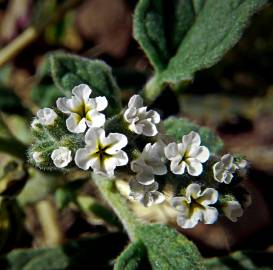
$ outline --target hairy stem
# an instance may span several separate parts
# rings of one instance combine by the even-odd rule
[[[109,204],[113,209],[116,214],[119,218],[127,232],[131,240],[135,240],[136,238],[136,229],[140,224],[140,223],[135,216],[128,206],[128,203],[125,198],[121,195],[117,189],[113,180],[109,180],[108,178],[96,175],[94,175],[93,178],[95,182],[96,185],[101,193],[103,197]]]
[[[68,0],[64,2],[64,4],[60,6],[56,12],[50,16],[45,20],[40,20],[39,24],[35,23],[31,25],[22,33],[19,36],[0,51],[0,67],[1,67],[7,63],[23,50],[26,47],[39,37],[42,32],[43,34],[43,32],[48,25],[57,21],[62,18],[65,13],[70,9],[81,2],[83,0]]]
[[[154,76],[148,81],[143,91],[144,96],[145,100],[147,103],[151,103],[160,95],[163,90],[163,86],[159,81],[158,77],[156,76]]]

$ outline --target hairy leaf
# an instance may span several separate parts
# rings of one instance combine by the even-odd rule
[[[89,60],[89,59],[63,53],[56,53],[51,56],[51,70],[54,82],[59,89],[67,95],[71,95],[71,91],[74,86],[81,84],[87,84],[93,91],[91,95],[92,97],[99,96],[105,96],[107,99],[109,104],[106,111],[110,115],[120,112],[121,104],[120,91],[114,78],[111,72],[111,68],[107,64],[102,61],[98,60]]]
[[[137,270],[148,269],[148,262],[146,258],[146,249],[144,245],[143,245],[141,241],[137,241],[130,244],[121,254],[116,260],[114,270]]]
[[[137,232],[139,238],[142,242],[146,248],[148,256],[149,261],[151,265],[153,270],[167,270],[165,269],[180,270],[205,269],[202,263],[202,259],[195,245],[186,238],[182,234],[178,234],[174,229],[172,229],[166,225],[154,224],[150,225],[143,225],[139,227]]]
[[[201,127],[194,123],[184,118],[179,118],[171,117],[164,121],[164,125],[166,130],[166,134],[173,137],[178,141],[181,141],[182,137],[192,131],[198,132],[201,138],[202,145],[204,145],[208,147],[210,151],[210,153],[215,153],[215,154],[221,151],[223,147],[223,143],[221,139],[208,128],[204,127]]]
[[[153,91],[158,91],[164,83],[178,84],[182,81],[187,81],[192,79],[196,71],[209,67],[216,63],[239,39],[248,22],[250,16],[263,6],[268,0],[221,0],[217,1],[213,0],[172,0],[168,1],[160,0],[140,0],[135,11],[134,22],[134,36],[144,50],[153,66],[155,68],[156,74],[149,86]]]

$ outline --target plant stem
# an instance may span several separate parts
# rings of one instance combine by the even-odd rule
[[[43,20],[43,19],[39,20],[42,22],[40,24],[34,23],[31,25],[22,33],[14,40],[5,47],[0,51],[0,68],[12,59],[18,54],[26,47],[39,37],[42,32],[43,34],[43,32],[47,26],[61,19],[68,10],[74,7],[82,1],[83,0],[68,0],[64,2],[64,4],[60,6],[56,12],[47,19]]]
[[[101,193],[103,197],[113,209],[116,214],[119,218],[127,232],[129,236],[129,237],[132,241],[136,239],[136,227],[140,225],[140,222],[135,216],[128,206],[128,202],[126,200],[120,193],[117,189],[113,180],[109,180],[108,178],[96,175],[93,175],[93,179],[96,185]]]
[[[144,91],[144,97],[147,103],[151,103],[160,95],[163,90],[163,86],[162,83],[159,82],[158,76],[155,75],[155,76],[150,79],[147,83],[145,87],[143,93]]]

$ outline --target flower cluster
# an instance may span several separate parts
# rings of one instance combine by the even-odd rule
[[[146,207],[164,202],[169,203],[177,210],[177,224],[183,228],[192,228],[200,222],[211,225],[222,214],[232,221],[236,221],[243,214],[243,210],[246,206],[245,197],[238,195],[236,188],[241,176],[240,172],[246,168],[247,162],[241,158],[227,154],[221,157],[210,154],[208,147],[202,144],[200,135],[195,130],[187,134],[182,134],[179,142],[173,141],[159,130],[160,116],[156,111],[147,109],[143,104],[143,99],[138,95],[134,95],[129,101],[127,109],[121,112],[118,117],[112,117],[108,119],[102,111],[107,110],[108,102],[105,96],[91,97],[92,91],[88,85],[80,84],[72,89],[72,98],[59,98],[56,103],[56,108],[48,108],[40,109],[31,125],[33,133],[37,140],[29,151],[30,161],[39,168],[51,170],[55,169],[68,170],[72,168],[78,168],[91,171],[95,174],[99,174],[112,178],[120,172],[126,172],[130,177],[129,183],[130,191],[128,195]],[[165,187],[172,185],[171,197],[164,192]],[[108,126],[116,128],[109,130]]]

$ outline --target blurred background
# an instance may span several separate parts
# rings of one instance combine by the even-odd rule
[[[1,113],[0,132],[0,195],[14,195],[18,190],[18,205],[12,204],[5,207],[6,211],[1,211],[0,230],[0,248],[1,255],[17,247],[38,247],[53,246],[81,236],[102,236],[96,245],[98,254],[102,248],[109,258],[114,258],[128,242],[126,234],[120,229],[120,225],[107,206],[98,197],[92,185],[86,182],[87,175],[46,175],[24,164],[24,150],[32,141],[29,129],[29,124],[37,109],[54,105],[57,97],[62,95],[54,85],[49,71],[48,52],[62,50],[90,58],[100,58],[113,67],[113,72],[122,90],[122,97],[125,105],[130,96],[140,90],[152,73],[152,69],[147,59],[132,36],[132,16],[137,0],[8,0],[0,0],[0,108]],[[199,124],[212,128],[224,140],[226,152],[244,154],[251,164],[248,177],[244,184],[251,194],[253,203],[245,212],[244,216],[235,224],[223,218],[216,224],[210,226],[200,225],[193,229],[182,231],[197,244],[204,256],[222,255],[237,249],[273,250],[273,178],[273,5],[270,5],[254,16],[238,44],[226,54],[220,62],[211,68],[197,73],[193,82],[180,88],[179,95],[166,88],[162,94],[151,106],[160,111],[163,118],[173,115],[187,117]],[[138,215],[147,220],[165,222],[175,226],[174,215],[167,206],[146,208],[131,204]],[[11,54],[6,47],[19,37],[25,40],[24,46],[18,46],[17,54]],[[107,252],[105,248],[106,243],[111,247]],[[10,154],[15,149],[13,155],[7,154],[6,148]],[[8,225],[4,224],[3,220],[8,220]],[[21,154],[16,150],[21,149]]]

